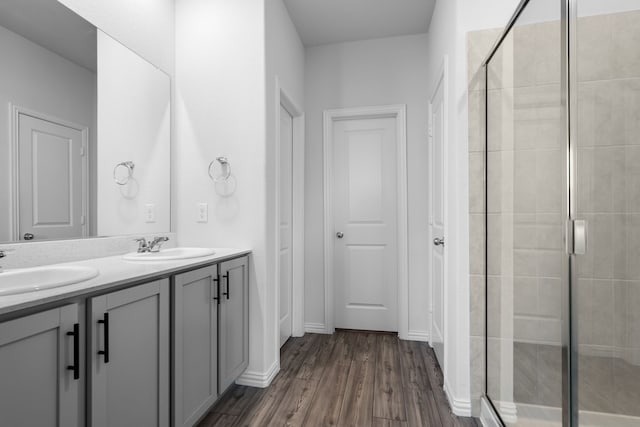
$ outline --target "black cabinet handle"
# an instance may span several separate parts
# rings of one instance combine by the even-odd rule
[[[217,276],[213,278],[213,280],[216,285],[216,292],[214,297],[213,298],[215,301],[216,299],[218,306],[220,303],[220,277],[218,274]]]
[[[226,279],[227,289],[225,293],[222,294],[225,295],[227,300],[231,299],[230,298],[230,290],[229,277],[229,273],[228,271],[222,276]]]
[[[104,363],[109,363],[109,313],[104,313],[103,319],[98,320],[98,323],[104,325],[104,350],[99,350],[97,353],[100,355],[104,355]]]
[[[73,371],[73,377],[75,380],[79,379],[80,365],[80,358],[79,325],[77,322],[73,327],[73,331],[65,333],[68,336],[72,336],[74,341],[73,342],[73,365],[67,366],[67,369]]]

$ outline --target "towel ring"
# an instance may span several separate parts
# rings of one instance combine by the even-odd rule
[[[135,165],[132,161],[126,161],[117,164],[113,170],[113,178],[116,184],[122,186],[126,185],[132,177]],[[117,177],[117,173],[118,169],[123,167],[127,169],[127,174],[124,178],[120,179]]]
[[[208,174],[211,179],[216,183],[225,182],[231,177],[231,167],[226,157],[217,157],[216,159],[210,162],[208,169]],[[223,174],[215,178],[212,171],[212,168],[216,161],[219,162],[223,171]]]

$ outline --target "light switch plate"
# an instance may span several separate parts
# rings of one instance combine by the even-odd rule
[[[145,204],[144,214],[145,222],[146,223],[155,223],[156,219],[155,204]]]
[[[197,222],[200,223],[207,223],[208,221],[208,204],[206,203],[199,203],[198,206],[198,217]]]

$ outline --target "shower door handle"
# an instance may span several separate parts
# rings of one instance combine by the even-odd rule
[[[582,255],[586,254],[587,248],[587,221],[583,220],[573,220],[573,248],[572,252],[576,255]]]

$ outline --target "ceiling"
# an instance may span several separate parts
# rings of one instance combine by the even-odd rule
[[[97,59],[96,44],[96,28],[91,24],[55,0],[0,0],[0,25],[15,33],[83,67],[95,72]]]
[[[283,0],[286,6],[304,45],[308,47],[326,44],[379,38],[424,33],[428,31],[436,0]]]

